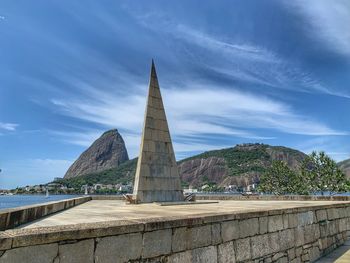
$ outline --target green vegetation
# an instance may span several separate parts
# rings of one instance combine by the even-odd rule
[[[261,178],[260,184],[258,190],[258,191],[267,193],[271,193],[276,195],[295,194],[308,194],[307,189],[303,179],[300,175],[300,173],[294,171],[289,168],[285,162],[281,161],[274,161],[269,169],[268,168]]]
[[[331,195],[334,194],[348,191],[350,184],[345,175],[339,168],[334,160],[333,160],[323,152],[312,152],[303,162],[300,171],[295,172],[289,169],[285,163],[280,161],[275,161],[262,177],[259,187],[259,190],[263,192],[272,193],[277,195],[288,194],[302,194],[321,193],[323,196],[326,192]]]
[[[298,160],[302,161],[303,155],[301,152],[288,148],[280,146],[271,146],[264,144],[248,144],[238,145],[234,147],[224,149],[205,152],[201,154],[180,161],[180,163],[190,160],[200,158],[204,158],[215,157],[224,158],[227,168],[228,172],[227,176],[237,176],[249,173],[264,173],[267,167],[271,166],[272,162],[271,158],[271,154],[269,151],[273,153],[283,153],[284,156],[288,156],[293,157]]]
[[[130,160],[123,163],[118,167],[113,169],[106,170],[102,172],[98,173],[91,174],[84,176],[77,177],[55,181],[57,183],[61,183],[69,188],[73,188],[77,191],[81,191],[81,187],[84,185],[92,186],[94,184],[126,184],[130,182],[133,182],[134,178],[135,170],[136,170],[137,158]],[[103,191],[109,191],[107,190],[100,190]]]
[[[322,195],[327,192],[331,194],[339,193],[348,191],[349,187],[349,182],[346,178],[344,172],[336,165],[338,164],[323,152],[312,152],[308,157],[303,163],[301,171],[302,171],[302,175],[307,181],[309,185],[310,192],[318,192],[322,194]]]

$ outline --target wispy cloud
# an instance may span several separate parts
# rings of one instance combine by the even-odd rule
[[[347,144],[342,144],[340,141],[333,137],[325,136],[319,136],[321,137],[317,137],[306,140],[304,140],[300,143],[299,144],[295,144],[295,147],[308,154],[312,152],[313,151],[324,151],[334,159],[337,161],[342,161],[342,160],[350,158],[350,148]]]
[[[195,60],[201,66],[205,68],[224,75],[236,80],[262,85],[268,86],[279,89],[284,89],[301,92],[314,92],[327,94],[340,97],[350,98],[350,93],[331,88],[325,85],[315,76],[295,61],[286,60],[274,51],[253,43],[248,42],[223,36],[212,35],[184,24],[180,24],[173,21],[167,17],[157,14],[152,13],[148,15],[135,15],[142,25],[153,31],[166,34],[176,40],[187,44],[185,51],[190,54],[192,64]],[[206,50],[206,52],[198,52],[198,48]],[[350,19],[348,14],[345,19]],[[178,42],[176,46],[182,46]],[[308,6],[305,2],[303,6]],[[350,43],[347,39],[346,43]]]
[[[0,122],[0,129],[8,131],[15,131],[16,129],[19,125],[17,124],[12,123],[8,123]]]
[[[208,148],[216,145],[211,145],[202,141],[198,145],[194,145],[192,139],[200,137],[204,138],[209,135],[235,137],[261,140],[274,138],[263,134],[271,131],[291,134],[310,135],[347,135],[347,132],[334,129],[320,122],[296,112],[292,107],[284,103],[270,98],[242,92],[232,89],[225,89],[197,84],[190,84],[191,88],[180,88],[163,89],[163,97],[173,138],[178,145],[177,152],[185,151],[187,144],[191,150],[198,149],[204,145]],[[139,143],[139,138],[143,120],[146,92],[142,94],[132,94],[123,97],[112,94],[108,95],[102,90],[100,95],[96,94],[97,90],[93,90],[96,100],[88,99],[91,94],[86,94],[86,98],[60,99],[52,99],[51,101],[59,111],[62,114],[101,125],[108,128],[119,128],[122,132],[128,147],[133,148],[132,152],[136,154]],[[79,133],[57,134],[63,136],[65,141],[86,146],[102,132],[95,132],[83,134]],[[253,131],[258,128],[263,130],[259,132]],[[182,138],[178,142],[177,138]]]
[[[335,50],[342,54],[350,55],[350,32],[349,28],[350,20],[350,2],[347,0],[336,0],[332,1],[322,0],[311,0],[306,2],[301,0],[291,1],[286,0],[284,3],[302,14],[309,21],[312,26],[309,30],[310,35],[319,39],[328,44],[330,49]]]

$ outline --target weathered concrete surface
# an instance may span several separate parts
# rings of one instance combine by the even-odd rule
[[[163,202],[172,201],[183,201],[183,194],[174,152],[171,139],[165,112],[154,64],[152,60],[152,64],[148,96],[141,142],[140,152],[136,170],[133,197],[137,203]]]
[[[13,228],[20,225],[39,219],[43,217],[78,205],[91,200],[91,197],[87,196],[85,197],[81,197],[62,200],[33,205],[26,206],[8,209],[0,210],[0,231]]]
[[[159,206],[155,204],[141,204],[136,206],[125,204],[125,202],[117,200],[93,200],[83,204],[50,216],[21,227],[22,228],[29,228],[76,224],[83,223],[90,223],[119,220],[141,219],[154,218],[162,218],[174,216],[182,216],[207,215],[211,213],[220,214],[242,213],[258,211],[272,211],[278,209],[286,209],[299,208],[346,203],[349,202],[342,202],[322,201],[318,202],[308,201],[271,201],[267,202],[261,201],[221,201],[218,203],[210,204],[192,205],[188,206],[184,205],[174,206]],[[251,231],[256,232],[257,219],[253,219],[254,226],[252,226],[252,230],[248,229],[246,231]],[[239,232],[237,232],[238,226],[232,226],[232,235],[239,235]],[[271,222],[278,221],[277,217],[272,217],[267,221]],[[278,228],[272,227],[272,223],[270,223],[270,231],[279,230],[280,226]],[[224,231],[228,236],[230,233],[230,229]],[[301,223],[304,214],[299,216]],[[246,235],[242,231],[242,236]]]

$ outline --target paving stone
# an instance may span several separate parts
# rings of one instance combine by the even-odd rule
[[[145,258],[149,258],[167,254],[170,254],[171,250],[172,233],[172,229],[167,229],[163,230],[159,230],[150,232],[145,232],[143,235],[143,242],[142,257]]]
[[[95,255],[95,263],[106,263],[113,262],[117,263],[139,258],[141,256],[142,246],[142,233],[131,233],[133,234],[128,234],[101,238],[97,240]]]
[[[39,245],[34,246],[30,246],[12,249],[8,250],[4,253],[0,259],[0,263],[30,263],[53,262],[58,253],[58,243],[53,244]]]
[[[93,263],[94,261],[94,241],[93,239],[90,239],[86,240],[80,241],[76,243],[70,244],[59,245],[59,262],[62,263],[82,263],[80,262],[89,263]]]
[[[218,245],[218,263],[235,263],[235,254],[233,241],[229,242],[228,242]]]

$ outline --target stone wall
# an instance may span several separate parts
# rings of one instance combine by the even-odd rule
[[[48,215],[64,210],[83,203],[91,200],[91,197],[87,196],[88,197],[81,197],[68,199],[40,204],[14,208],[10,209],[0,210],[0,231],[13,228],[20,225],[36,220]]]
[[[117,221],[92,224],[85,224],[36,229],[17,229],[0,232],[0,262],[48,262],[52,263],[81,262],[87,263],[120,262],[206,262],[210,263],[239,262],[311,262],[345,242],[350,225],[350,203],[337,204],[317,205],[310,207],[253,212],[216,214],[186,217]]]

